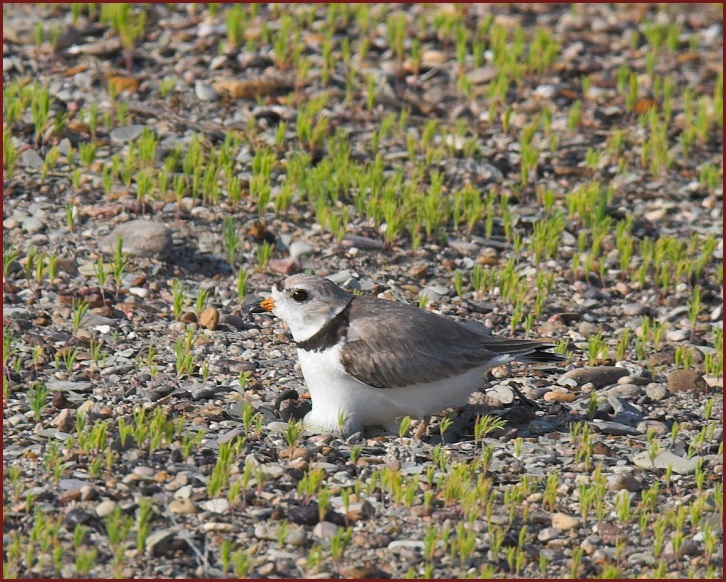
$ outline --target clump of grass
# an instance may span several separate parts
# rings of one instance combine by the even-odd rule
[[[135,45],[144,34],[146,28],[147,16],[145,7],[136,7],[132,4],[128,3],[113,4],[103,5],[101,11],[101,19],[109,23],[114,31],[120,38],[124,49],[127,71],[130,75],[132,67],[132,52]]]
[[[28,389],[27,394],[28,402],[33,413],[34,418],[37,422],[41,419],[43,412],[47,406],[48,402],[47,403],[49,392],[44,382],[34,382]]]
[[[256,256],[260,270],[264,270],[266,268],[269,261],[271,257],[274,246],[273,244],[266,241],[264,241],[257,247]]]
[[[176,364],[176,372],[178,377],[192,374],[195,369],[195,360],[192,350],[194,343],[194,329],[190,326],[185,332],[181,338],[177,339],[175,344]]]

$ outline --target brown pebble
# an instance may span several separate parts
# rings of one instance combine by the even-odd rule
[[[196,323],[197,321],[197,317],[195,313],[193,312],[185,312],[179,317],[179,321],[180,321],[187,324],[192,323]]]
[[[98,492],[93,486],[89,485],[85,485],[80,488],[81,496],[81,500],[86,501],[95,500],[98,496]]]
[[[304,473],[308,470],[309,464],[306,460],[302,459],[295,459],[289,462],[289,467],[300,471]]]
[[[670,365],[674,360],[674,354],[671,352],[656,352],[658,353],[651,354],[648,359],[647,364],[648,368],[656,368],[661,366]]]
[[[341,573],[344,578],[355,579],[361,579],[380,578],[383,572],[374,566],[366,565],[361,566],[355,565],[351,566],[346,566],[341,568]]]
[[[582,317],[581,313],[573,312],[563,312],[552,315],[549,319],[551,321],[560,321],[566,324],[580,321]]]
[[[51,426],[57,427],[59,431],[65,433],[69,433],[74,426],[75,425],[75,421],[73,416],[68,408],[64,408],[51,422]]]
[[[270,259],[268,262],[267,267],[271,272],[284,275],[292,275],[301,272],[301,264],[299,261],[292,259],[286,258],[284,259]]]
[[[373,506],[367,501],[365,500],[361,503],[350,503],[346,512],[345,511],[345,516],[349,521],[354,522],[370,518],[375,512]]]
[[[250,236],[254,238],[258,242],[266,241],[271,243],[275,241],[275,235],[268,230],[265,223],[261,221],[255,221],[250,228],[249,231]]]
[[[73,407],[72,403],[68,400],[64,393],[60,391],[55,391],[52,397],[51,402],[54,407],[58,409],[65,409]]]
[[[550,402],[571,402],[575,400],[576,396],[571,393],[557,390],[549,392],[544,395],[544,400]]]
[[[66,505],[72,501],[78,501],[81,497],[82,493],[80,488],[75,488],[62,493],[57,497],[57,501],[62,505]]]
[[[417,517],[426,517],[431,516],[433,512],[433,508],[430,506],[420,505],[416,505],[410,508],[410,512],[412,516]]]
[[[311,458],[311,454],[309,450],[303,447],[289,447],[280,451],[279,456],[281,460],[287,459],[291,460],[302,459],[308,462]]]
[[[418,279],[426,275],[430,266],[426,263],[419,263],[414,265],[413,265],[410,271],[411,276]]]
[[[556,513],[552,515],[551,521],[554,528],[563,531],[568,531],[580,525],[581,521],[578,517],[574,517],[563,513]]]
[[[604,443],[600,441],[598,441],[593,444],[592,450],[593,454],[603,455],[609,457],[613,457],[614,453],[612,449]]]
[[[495,248],[489,247],[484,247],[481,251],[476,260],[478,264],[489,266],[494,266],[498,265],[499,261],[499,255]]]
[[[197,510],[194,504],[190,499],[186,498],[175,498],[170,502],[167,509],[173,513],[184,514],[191,514],[196,513]]]
[[[217,328],[219,320],[219,312],[214,306],[209,306],[204,309],[200,315],[198,319],[201,326],[205,328],[210,330],[214,330]]]

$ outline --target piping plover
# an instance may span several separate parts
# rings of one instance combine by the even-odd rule
[[[312,399],[312,410],[304,417],[304,424],[312,430],[347,435],[375,424],[395,433],[403,416],[421,419],[444,409],[464,405],[470,394],[482,386],[482,376],[488,369],[516,360],[524,363],[561,361],[565,357],[547,351],[553,344],[484,335],[450,319],[413,306],[369,296],[351,295],[327,279],[298,273],[272,288],[271,296],[251,306],[250,313],[271,312],[288,325],[297,347],[301,369]]]

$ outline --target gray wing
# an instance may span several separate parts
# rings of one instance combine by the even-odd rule
[[[546,352],[552,345],[534,341],[502,338],[484,335],[446,318],[409,305],[370,297],[358,297],[351,303],[350,324],[346,341],[341,350],[342,362],[347,372],[360,381],[373,387],[390,388],[432,382],[458,375],[471,369],[487,365],[494,366],[514,360],[529,362],[561,361],[561,355]]]

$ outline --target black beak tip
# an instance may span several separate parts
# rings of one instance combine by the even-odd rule
[[[262,313],[266,313],[265,309],[261,306],[262,301],[260,300],[254,303],[248,307],[247,312],[249,314]]]

